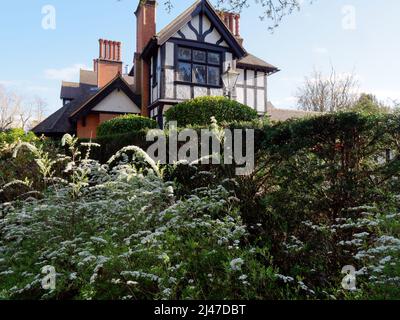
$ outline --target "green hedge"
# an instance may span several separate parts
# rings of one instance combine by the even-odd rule
[[[154,120],[149,118],[131,114],[132,115],[126,115],[119,117],[113,119],[105,122],[100,125],[97,130],[97,135],[98,137],[114,135],[119,134],[124,134],[142,130],[145,129],[152,129],[157,128],[157,122]]]
[[[168,110],[165,115],[167,121],[178,121],[178,126],[183,127],[190,125],[209,125],[211,117],[215,117],[218,122],[249,121],[256,119],[258,117],[257,112],[249,107],[235,101],[222,97],[202,97],[186,101],[175,106]]]

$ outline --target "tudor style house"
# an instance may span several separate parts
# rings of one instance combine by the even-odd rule
[[[263,115],[273,109],[267,98],[268,77],[279,70],[274,66],[251,54],[245,50],[240,33],[240,15],[228,12],[217,12],[208,0],[198,0],[162,30],[157,33],[156,26],[156,1],[148,0],[140,2],[135,13],[137,21],[136,50],[134,57],[134,65],[129,74],[122,74],[121,43],[99,39],[99,58],[94,60],[94,70],[81,70],[79,83],[63,82],[61,90],[62,107],[33,129],[35,133],[50,136],[57,136],[67,133],[75,134],[82,138],[96,138],[96,129],[99,124],[122,114],[139,114],[153,118],[163,125],[163,115],[167,109],[182,101],[202,96],[225,96],[227,89],[222,80],[223,74],[232,69],[238,74],[236,85],[230,89],[230,97],[253,108]]]

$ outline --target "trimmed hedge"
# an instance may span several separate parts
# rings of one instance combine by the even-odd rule
[[[191,125],[209,125],[211,117],[215,117],[218,122],[249,121],[259,118],[257,112],[249,107],[238,102],[224,97],[200,97],[195,99],[189,100],[182,103],[178,104],[167,111],[165,115],[167,121],[177,121],[179,127],[185,127]]]
[[[158,124],[155,120],[149,118],[131,114],[127,115],[121,116],[105,122],[100,125],[97,129],[97,136],[99,137],[115,135],[121,134],[125,134],[138,131],[145,129],[153,129],[157,128]]]

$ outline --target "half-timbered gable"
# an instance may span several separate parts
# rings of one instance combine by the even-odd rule
[[[230,97],[258,111],[261,116],[268,111],[268,77],[279,70],[272,65],[246,51],[243,45],[243,39],[240,34],[240,15],[236,13],[217,11],[208,0],[197,0],[186,10],[158,33],[156,27],[156,12],[157,2],[153,0],[140,1],[135,13],[137,22],[136,49],[134,56],[134,66],[129,74],[123,74],[123,63],[121,59],[121,42],[99,39],[99,58],[94,60],[93,70],[81,70],[79,83],[63,82],[61,91],[62,107],[32,130],[36,133],[48,135],[61,135],[68,132],[83,137],[95,137],[97,125],[118,115],[129,113],[138,114],[156,119],[162,128],[166,110],[183,101],[203,96],[225,96],[227,91],[222,82],[222,76],[228,69],[235,69],[240,75],[235,88],[228,93]]]
[[[149,116],[162,122],[162,115],[171,106],[182,101],[202,96],[223,96],[224,92],[221,76],[229,67],[237,68],[241,75],[233,96],[237,100],[255,109],[261,114],[265,113],[267,109],[267,77],[279,69],[249,54],[242,45],[243,41],[239,33],[239,14],[217,12],[207,0],[198,0],[190,7],[151,39],[143,51],[142,58],[149,61],[150,68],[150,95],[148,111]]]

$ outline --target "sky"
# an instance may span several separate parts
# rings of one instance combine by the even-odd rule
[[[332,67],[340,74],[354,73],[358,81],[360,91],[374,94],[382,101],[400,100],[400,41],[399,0],[312,0],[303,0],[301,10],[286,17],[272,33],[268,29],[268,21],[259,20],[261,7],[250,0],[250,7],[243,10],[241,17],[241,33],[247,51],[280,68],[280,72],[271,76],[269,80],[269,100],[278,107],[296,109],[296,92],[305,80],[315,69],[328,74]],[[46,113],[50,114],[62,106],[59,98],[61,81],[79,81],[79,68],[91,69],[98,52],[98,38],[121,41],[123,46],[122,57],[126,65],[132,66],[136,37],[136,22],[134,13],[139,0],[15,0],[3,1],[0,13],[0,84],[28,99],[39,96],[48,102]],[[157,30],[161,29],[195,0],[174,0],[173,12],[167,12],[161,0],[158,8]],[[49,9],[55,9],[55,21],[47,20]]]

